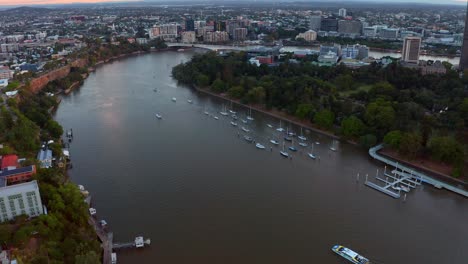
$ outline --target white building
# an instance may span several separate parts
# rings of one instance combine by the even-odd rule
[[[181,41],[184,43],[194,43],[196,40],[196,35],[195,31],[186,31],[182,33],[181,37]]]
[[[296,40],[301,38],[308,42],[311,42],[316,40],[317,38],[317,32],[316,32],[313,30],[309,30],[303,33],[300,33],[296,36]]]
[[[43,208],[38,185],[36,180],[33,181],[9,186],[0,187],[0,222],[8,221],[20,215],[25,214],[31,217],[38,216],[43,214]]]
[[[339,16],[342,17],[346,17],[347,13],[347,10],[343,8],[339,9]]]
[[[3,88],[8,86],[8,79],[0,79],[0,88]]]
[[[179,25],[175,23],[171,23],[173,24],[167,24],[159,25],[155,26],[149,30],[149,35],[151,39],[157,38],[161,38],[165,40],[175,40],[178,36],[178,29]]]

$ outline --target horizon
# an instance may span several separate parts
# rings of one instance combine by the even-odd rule
[[[143,3],[167,3],[167,1],[161,0],[92,0],[0,0],[0,8],[12,8],[28,6],[33,7],[60,6],[66,5],[95,4],[120,4]],[[358,0],[350,0],[346,2],[371,2],[377,4],[388,4],[395,3],[414,4],[437,5],[455,5],[459,6],[467,4],[467,0],[449,0],[442,4],[440,0],[412,0],[408,1],[402,0]],[[319,2],[330,2],[328,1],[321,0],[313,1],[299,1],[291,0],[287,2],[312,2],[310,3]],[[192,2],[192,0],[173,0],[176,2]],[[193,0],[193,2],[205,2],[201,0]],[[222,0],[218,3],[227,2],[231,2],[230,0],[224,1]],[[259,0],[259,2],[270,2],[267,0]],[[330,3],[338,3],[342,1],[332,1]]]

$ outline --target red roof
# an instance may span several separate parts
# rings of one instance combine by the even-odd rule
[[[10,155],[3,155],[2,159],[1,160],[1,169],[3,169],[9,167],[18,167],[18,156],[13,154],[8,154]]]

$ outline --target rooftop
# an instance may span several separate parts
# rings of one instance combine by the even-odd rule
[[[7,196],[19,193],[38,190],[39,192],[39,188],[36,180],[32,180],[34,181],[8,186],[2,187],[0,188],[0,192],[2,195],[3,196]]]

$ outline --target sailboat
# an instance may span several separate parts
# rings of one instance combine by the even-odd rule
[[[186,101],[190,104],[193,104],[193,101],[190,99],[189,99]]]
[[[177,98],[176,100],[176,97],[172,97],[172,101],[175,102],[176,102]]]
[[[274,145],[279,145],[279,142],[278,141],[274,139],[270,139],[270,143],[272,143]]]
[[[332,143],[331,147],[330,145],[330,150],[335,151],[337,151],[336,142],[336,140],[333,140]]]
[[[283,148],[280,152],[280,156],[281,154],[282,156],[287,158],[288,156],[289,158],[289,153],[284,150],[284,147],[285,145],[283,141]]]
[[[230,108],[229,112],[234,115],[238,112],[233,111],[232,108],[233,110],[232,105],[232,101],[230,101]]]
[[[233,114],[230,116],[235,120],[239,119],[238,118],[237,115]]]
[[[284,130],[282,127],[281,121],[280,119],[280,124],[279,128],[275,129],[279,132],[283,132]]]
[[[303,147],[307,147],[309,145],[307,143],[303,142],[299,142],[298,145]]]
[[[158,119],[162,119],[162,115],[161,115],[157,113],[155,114]]]
[[[293,140],[291,146],[289,146],[289,149],[294,152],[298,150],[296,149],[298,148],[294,147],[294,142]]]
[[[223,106],[223,110],[221,111],[220,112],[221,115],[226,116],[229,114],[227,113],[224,105]]]
[[[218,116],[213,116],[214,119],[217,120],[219,119]]]
[[[248,133],[249,131],[250,133],[250,130],[244,127],[241,127],[241,131],[242,129],[243,131]]]
[[[252,113],[251,109],[252,110],[250,106],[249,111],[249,115],[245,118],[247,118],[247,120],[253,121],[254,119],[251,115],[251,111]]]
[[[242,123],[246,124],[247,122],[247,120],[241,119]]]
[[[316,159],[316,156],[314,154],[314,146],[312,143],[311,148],[311,152],[308,153],[308,156],[312,159]]]
[[[267,127],[272,128],[274,127],[270,124],[267,124]]]
[[[236,122],[232,121],[230,122],[232,126],[237,126],[238,124]]]
[[[248,143],[249,141],[249,143],[253,141],[253,139],[249,136],[245,135],[244,138]]]
[[[297,137],[301,140],[306,141],[307,139],[307,138],[303,136],[303,130],[302,132],[303,128],[301,126],[301,135]]]

